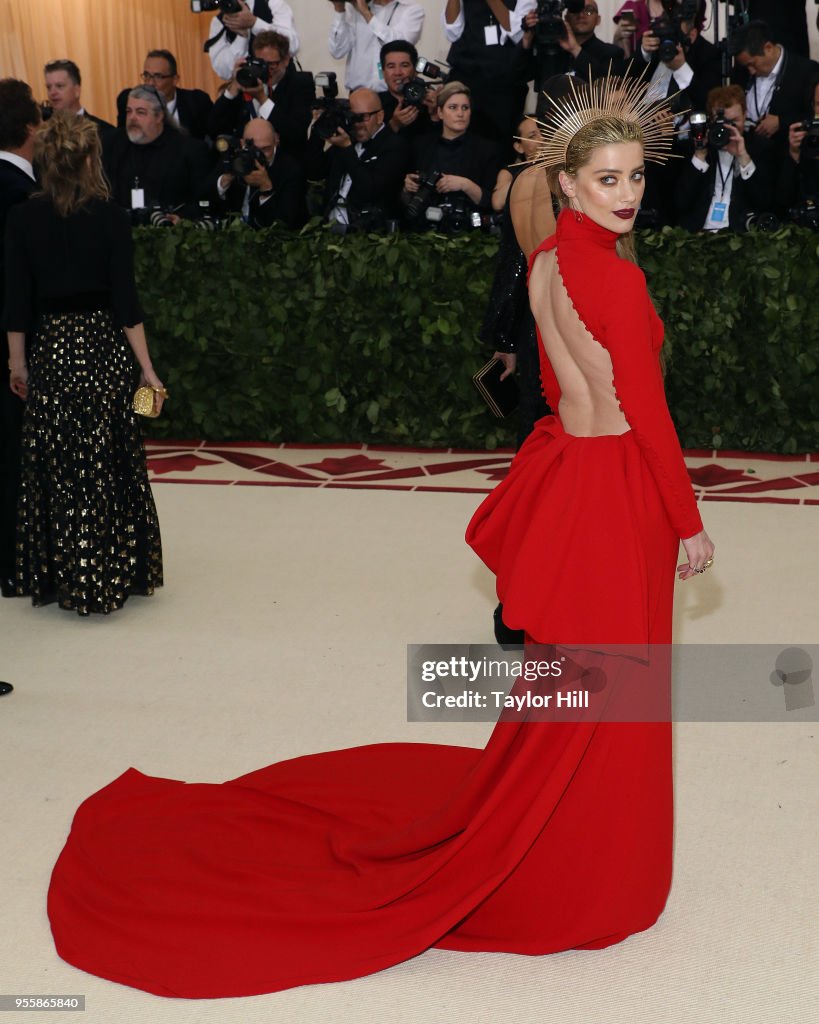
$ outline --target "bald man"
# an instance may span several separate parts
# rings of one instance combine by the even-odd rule
[[[398,216],[400,191],[410,163],[410,150],[404,138],[386,128],[380,94],[370,89],[360,88],[350,94],[349,130],[341,127],[326,141],[311,129],[306,158],[308,179],[325,181],[324,210],[327,219],[340,225],[342,229],[379,227],[384,220]],[[313,125],[321,112],[315,111]]]
[[[291,228],[300,227],[306,219],[305,204],[305,182],[300,164],[295,158],[280,152],[278,135],[270,122],[260,117],[249,121],[244,127],[242,141],[245,149],[254,151],[253,169],[241,176],[233,166],[217,168],[211,186],[211,199],[220,214],[239,213],[252,228],[263,228],[279,223]]]

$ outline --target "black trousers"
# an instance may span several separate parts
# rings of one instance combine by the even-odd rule
[[[0,376],[0,578],[13,578],[15,573],[15,539],[21,463],[21,444],[22,422],[25,403],[9,390],[9,374],[4,370]]]

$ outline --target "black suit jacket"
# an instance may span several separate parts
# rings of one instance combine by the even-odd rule
[[[208,120],[213,103],[209,96],[204,91],[197,89],[190,90],[178,88],[176,92],[177,108],[177,114],[180,126],[193,138],[203,140],[208,136]],[[117,128],[125,129],[125,112],[130,89],[125,89],[117,96]]]
[[[307,130],[311,120],[311,106],[315,98],[315,87],[312,74],[308,72],[298,72],[291,62],[273,94],[274,107],[268,119],[280,136],[280,151],[301,158],[306,146]],[[223,93],[213,105],[209,118],[208,127],[211,138],[224,134],[240,134],[247,122],[256,116],[252,102],[244,99],[240,92],[235,98],[229,99]]]
[[[708,92],[721,84],[721,56],[717,47],[699,34],[686,52],[686,60],[693,72],[693,77],[688,87],[684,90],[677,92],[671,108],[677,110],[705,111]],[[642,56],[639,52],[635,55],[630,72],[637,77],[645,72],[645,80],[650,82],[659,62],[659,58],[655,56],[647,66]],[[668,95],[674,95],[674,86],[671,84]]]
[[[527,80],[534,80],[536,90],[540,91],[548,78],[556,74],[573,73],[583,80],[588,81],[590,72],[594,80],[600,77],[605,77],[611,64],[612,74],[621,75],[626,73],[627,63],[624,51],[621,47],[606,42],[593,35],[581,45],[581,52],[576,58],[562,48],[550,59],[538,49],[537,42],[531,50],[526,50],[519,44],[519,57],[525,69],[524,73]]]
[[[819,64],[800,55],[784,49],[785,56],[783,66],[776,84],[768,112],[780,118],[780,126],[775,140],[783,145],[787,144],[788,129],[791,123],[803,119],[807,100],[811,95],[811,85],[819,81]],[[745,69],[737,65],[731,78],[746,90],[753,85],[752,78]]]
[[[5,159],[0,159],[0,313],[2,313],[5,302],[5,248],[4,241],[7,215],[11,207],[25,200],[37,188],[36,183],[22,170]],[[7,387],[8,371],[8,344],[5,330],[0,319],[0,378],[0,387]]]
[[[347,147],[330,146],[328,153],[323,151],[324,141],[314,133],[309,140],[306,152],[306,171],[309,180],[325,180],[325,215],[336,205],[339,189],[346,174],[350,175],[352,181],[345,205],[355,210],[378,207],[388,214],[397,215],[399,211],[399,197],[405,175],[409,169],[410,151],[406,142],[385,125],[378,134],[367,142],[360,157],[356,153],[354,145]]]
[[[690,158],[680,171],[675,196],[680,226],[692,232],[702,230],[707,216],[714,191],[717,173],[717,156],[708,153],[709,170],[703,173],[694,166]],[[773,205],[772,181],[766,164],[758,159],[760,146],[752,136],[745,139],[748,152],[756,167],[754,174],[745,181],[740,177],[734,177],[728,213],[730,230],[740,233],[744,232],[746,217],[752,212],[770,211]]]
[[[305,203],[306,185],[300,161],[278,150],[269,173],[274,193],[263,202],[257,189],[251,189],[249,208],[249,225],[254,228],[263,228],[279,222],[293,229],[303,225],[306,219],[306,207]],[[247,187],[242,181],[235,179],[222,200],[218,193],[218,179],[224,172],[221,166],[212,171],[208,193],[213,208],[221,215],[241,212]]]
[[[85,111],[84,116],[96,125],[102,146],[104,152],[111,145],[116,134],[116,130],[115,126],[100,118]]]
[[[127,208],[131,208],[131,189],[135,187],[135,178],[139,178],[139,185],[144,191],[147,206],[158,202],[164,209],[176,208],[181,215],[193,217],[197,214],[196,203],[204,194],[213,159],[205,143],[184,134],[176,128],[166,128],[159,137],[148,145],[138,145],[130,142],[124,131],[119,131],[105,158],[104,166],[111,186],[114,201]]]

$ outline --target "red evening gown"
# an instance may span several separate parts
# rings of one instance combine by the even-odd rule
[[[197,998],[259,994],[304,984],[358,978],[433,948],[530,954],[605,947],[653,924],[667,902],[672,866],[671,723],[500,721],[483,750],[434,744],[379,744],[297,757],[222,784],[194,784],[149,777],[131,768],[81,805],[53,873],[47,906],[57,950],[64,959],[88,972],[161,995]],[[620,436],[572,437],[554,415],[541,420],[504,480],[476,511],[466,539],[496,574],[507,622],[542,642],[669,643],[677,542],[702,528],[664,396],[657,354],[663,335],[639,269],[615,256],[616,234],[564,212],[540,253],[557,245],[562,280],[583,323],[611,355],[616,392],[631,429]],[[558,409],[559,387],[540,343],[543,377],[549,407]],[[619,572],[609,569],[615,550]]]

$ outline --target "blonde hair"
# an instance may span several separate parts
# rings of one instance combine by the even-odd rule
[[[453,95],[460,94],[464,94],[469,98],[471,103],[471,89],[462,82],[455,81],[451,81],[441,88],[436,97],[437,108],[442,109],[444,105]]]
[[[108,199],[110,192],[102,167],[99,135],[95,124],[86,117],[55,111],[49,119],[41,125],[35,137],[34,157],[39,173],[41,188],[37,194],[49,198],[60,216],[68,216],[94,198]]]
[[[637,123],[610,116],[598,118],[584,125],[572,138],[566,150],[566,158],[564,164],[551,167],[547,172],[550,189],[557,198],[561,210],[570,207],[569,199],[564,193],[559,181],[559,175],[561,171],[573,176],[591,161],[594,150],[602,146],[635,142],[643,144],[643,132]],[[637,262],[633,230],[619,237],[617,244],[618,255],[635,263]]]

